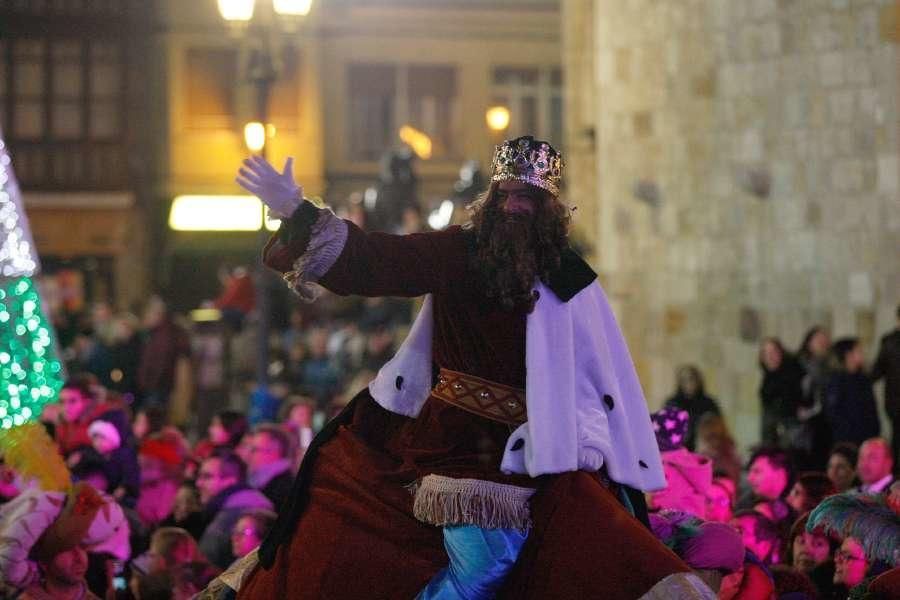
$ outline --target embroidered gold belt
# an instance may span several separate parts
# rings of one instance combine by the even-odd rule
[[[439,373],[437,385],[432,389],[432,395],[447,403],[485,418],[511,425],[517,426],[527,421],[525,394],[524,390],[498,383],[472,375],[441,368]]]

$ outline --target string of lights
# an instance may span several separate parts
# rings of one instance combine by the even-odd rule
[[[63,366],[57,357],[52,327],[43,312],[40,295],[32,278],[38,270],[39,265],[21,197],[20,191],[12,170],[12,163],[7,147],[0,136],[0,428],[7,429],[38,418],[45,404],[55,400],[63,383]]]

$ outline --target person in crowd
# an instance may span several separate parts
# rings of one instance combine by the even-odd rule
[[[255,287],[250,274],[246,267],[238,266],[233,268],[223,265],[219,270],[219,278],[222,285],[222,293],[212,302],[213,306],[221,311],[223,320],[235,331],[241,331],[245,319],[255,307],[256,295]]]
[[[304,342],[307,333],[308,319],[306,307],[293,306],[289,312],[288,321],[288,326],[281,334],[281,347],[288,350],[294,347],[295,344]]]
[[[394,334],[388,324],[381,324],[374,327],[368,334],[366,342],[365,349],[361,358],[361,368],[365,370],[377,371],[392,357],[395,351],[394,338]]]
[[[686,446],[688,450],[694,451],[696,446],[697,428],[701,418],[709,413],[717,415],[721,414],[717,401],[706,393],[703,375],[695,365],[683,365],[676,370],[676,392],[666,400],[665,406],[686,410],[689,416],[689,427],[687,435]]]
[[[826,473],[828,477],[834,485],[837,493],[842,493],[851,489],[856,485],[856,468],[858,452],[856,446],[851,443],[846,442],[835,445],[832,449],[828,458]]]
[[[725,476],[715,476],[707,492],[707,502],[706,519],[709,521],[727,523],[732,519],[735,499],[736,495],[736,487],[733,480]]]
[[[835,568],[834,582],[848,587],[852,598],[862,597],[868,586],[869,580],[898,565],[900,558],[900,506],[894,503],[894,497],[886,494],[874,495],[850,492],[831,496],[823,500],[809,515],[807,530],[819,529],[828,535],[839,537],[842,541],[840,549],[834,554]]]
[[[160,406],[150,406],[139,409],[135,415],[132,424],[132,431],[136,439],[140,442],[154,434],[160,433],[167,428],[167,414],[165,409]]]
[[[820,470],[824,468],[824,459],[832,444],[830,431],[823,409],[826,389],[830,374],[830,352],[831,340],[828,330],[816,324],[806,332],[797,355],[805,373],[802,383],[803,397],[798,413],[801,426],[798,437],[795,441],[805,467],[810,470]]]
[[[66,492],[53,492],[32,488],[4,506],[0,516],[0,596],[31,600],[64,599],[98,599],[88,588],[89,553],[106,554],[120,561],[128,558],[130,553],[128,524],[121,507],[86,483],[77,483]],[[16,595],[16,590],[22,590],[21,595]]]
[[[59,394],[59,401],[62,406],[60,414],[60,419],[55,425],[55,438],[62,454],[66,456],[77,449],[92,446],[88,430],[90,423],[108,408],[98,401],[98,384],[96,378],[92,375],[86,373],[74,375],[65,382]]]
[[[321,327],[316,327],[309,332],[307,341],[308,355],[302,364],[301,374],[303,387],[321,404],[334,393],[338,386],[338,374],[327,352],[328,334],[327,330]]]
[[[893,471],[894,461],[890,445],[884,438],[871,438],[862,443],[859,450],[856,471],[861,482],[859,491],[867,493],[882,493],[888,491],[894,481]]]
[[[872,562],[867,558],[861,542],[857,538],[849,537],[843,540],[839,549],[835,553],[834,558],[835,566],[834,583],[843,585],[848,588],[852,588],[861,584],[868,574]]]
[[[759,391],[762,409],[761,442],[766,445],[790,447],[790,437],[798,422],[798,409],[802,401],[802,383],[804,372],[800,362],[786,351],[780,340],[774,337],[768,337],[761,343],[759,354],[759,362],[763,375]]]
[[[660,452],[667,484],[665,488],[648,494],[648,508],[655,510],[669,509],[681,511],[702,519],[706,519],[707,506],[713,477],[712,464],[708,458],[691,452],[684,447],[689,427],[688,411],[671,407],[666,407],[650,415]]]
[[[296,443],[297,453],[296,461],[301,460],[313,438],[313,422],[315,411],[315,401],[311,398],[300,396],[295,396],[288,399],[279,410],[279,423],[293,438]]]
[[[158,295],[150,298],[145,309],[143,321],[147,336],[142,351],[138,369],[138,386],[142,396],[140,405],[158,404],[166,406],[173,391],[176,387],[177,364],[190,356],[190,342],[187,332],[174,321],[166,303]]]
[[[236,559],[242,558],[258,547],[271,529],[277,518],[277,513],[260,509],[247,512],[238,519],[231,534],[232,553]]]
[[[194,483],[190,481],[185,481],[180,485],[176,494],[171,514],[160,525],[164,527],[175,527],[187,530],[196,540],[201,537],[206,524],[203,518],[202,505],[200,501],[199,491]]]
[[[212,574],[203,585],[216,576],[217,571],[204,560],[193,537],[185,530],[174,527],[162,527],[153,533],[148,551],[139,556],[132,561],[132,577],[128,587],[137,599],[176,598],[188,598],[192,597],[177,593],[179,585],[173,574],[189,565],[194,569],[204,570]],[[191,593],[196,594],[200,588]]]
[[[86,455],[94,454],[102,469],[107,485],[102,491],[109,493],[125,506],[134,509],[140,492],[140,469],[132,438],[131,430],[124,411],[115,410],[104,413],[90,423],[88,431],[92,446],[74,453],[70,457],[70,465],[86,459]]]
[[[715,591],[719,589],[723,575],[733,573],[743,568],[745,551],[741,535],[732,527],[724,523],[708,522],[682,511],[664,510],[649,515],[651,529],[656,537],[680,557]]]
[[[150,574],[169,569],[178,565],[198,560],[202,558],[197,542],[186,530],[175,527],[161,527],[152,534],[148,550],[132,560],[132,568],[138,576]]]
[[[207,523],[199,542],[199,546],[203,554],[217,567],[224,569],[234,560],[231,550],[230,536],[237,521],[243,513],[253,509],[274,510],[270,500],[260,492],[248,486],[246,482],[246,466],[234,452],[219,455],[214,455],[202,462],[197,478],[197,484]]]
[[[730,524],[739,531],[742,537],[745,548],[749,550],[766,565],[778,563],[780,548],[780,537],[778,527],[773,521],[757,511],[749,510],[737,511]]]
[[[828,599],[835,597],[833,556],[837,543],[820,529],[808,531],[806,527],[809,519],[809,513],[805,513],[793,524],[787,541],[784,562],[807,574],[815,585],[821,598]]]
[[[850,442],[859,446],[866,439],[879,436],[880,426],[872,383],[864,369],[864,354],[858,338],[839,339],[832,347],[835,370],[830,379],[826,389],[824,408],[834,442]]]
[[[234,450],[248,431],[249,426],[246,416],[241,412],[230,410],[223,410],[214,415],[207,429],[208,437],[198,442],[194,449],[193,455],[200,460],[208,458],[217,452]]]
[[[792,517],[791,509],[784,499],[792,480],[792,468],[788,454],[783,450],[776,448],[764,447],[755,451],[751,457],[747,479],[750,489],[739,501],[737,507],[741,509],[753,509],[761,512],[777,523],[785,522]]]
[[[137,511],[143,525],[149,528],[156,527],[171,515],[174,505],[177,492],[182,479],[187,449],[187,444],[176,430],[168,430],[148,437],[139,446],[138,460],[141,474],[140,493],[137,505]]]
[[[737,452],[735,440],[732,436],[722,415],[717,413],[708,412],[701,417],[695,429],[696,433],[696,452],[712,459],[714,472],[724,474],[736,484],[740,479],[742,468],[741,458]]]
[[[888,333],[881,338],[878,353],[872,368],[871,376],[873,381],[877,381],[883,377],[885,381],[884,390],[884,408],[892,428],[891,440],[892,448],[892,453],[896,461],[900,461],[900,305],[898,305],[896,313],[897,325],[892,332]]]
[[[289,496],[293,485],[294,475],[293,444],[287,432],[275,424],[261,424],[254,429],[250,458],[248,464],[248,481],[252,487],[259,490],[272,502],[276,509],[282,506]]]
[[[790,506],[796,516],[807,513],[820,503],[824,497],[837,493],[834,485],[825,473],[815,472],[805,472],[798,475],[785,499],[786,503]]]
[[[105,380],[101,378],[106,387],[122,394],[129,401],[133,401],[138,393],[138,384],[137,377],[142,345],[142,341],[139,332],[140,320],[132,313],[119,313],[113,317],[111,325],[111,344],[109,348],[109,373]]]

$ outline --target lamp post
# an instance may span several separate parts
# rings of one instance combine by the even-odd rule
[[[235,35],[245,42],[252,45],[250,57],[247,67],[247,79],[254,86],[255,100],[255,121],[247,124],[244,131],[248,149],[266,159],[267,153],[267,141],[270,131],[268,120],[268,105],[272,88],[279,76],[277,55],[279,54],[278,38],[282,32],[292,32],[296,27],[297,19],[308,15],[313,0],[274,0],[257,4],[254,0],[217,0],[220,16],[230,24]],[[261,259],[257,265],[256,304],[259,316],[256,365],[257,393],[267,396],[268,378],[270,321],[271,317],[270,277]],[[267,241],[268,233],[265,227],[265,206],[263,206],[263,225],[260,230],[261,245]]]

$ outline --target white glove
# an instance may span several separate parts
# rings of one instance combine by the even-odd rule
[[[254,156],[244,160],[236,180],[239,185],[257,197],[266,205],[273,216],[283,219],[290,217],[303,201],[303,189],[295,183],[292,171],[293,157],[288,157],[285,163],[283,173],[279,173],[266,160],[259,156]]]

